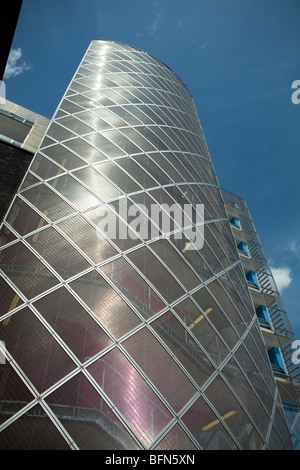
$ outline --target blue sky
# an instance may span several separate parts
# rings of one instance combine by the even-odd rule
[[[183,81],[193,96],[220,185],[246,199],[266,254],[277,278],[282,297],[297,339],[300,339],[299,287],[300,269],[300,219],[299,215],[300,187],[300,105],[292,104],[292,83],[300,78],[300,0],[108,0],[24,0],[12,48],[12,53],[5,78],[7,99],[50,118],[59,102],[91,40],[98,39],[119,41],[143,49],[167,64]]]

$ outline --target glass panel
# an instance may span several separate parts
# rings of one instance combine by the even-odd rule
[[[196,301],[205,315],[207,315],[209,319],[213,324],[218,332],[231,349],[234,347],[238,340],[238,337],[232,326],[229,322],[224,313],[209,293],[206,288],[203,288],[198,291],[192,296]]]
[[[70,175],[64,175],[50,182],[51,186],[53,187],[65,197],[80,210],[88,209],[93,206],[99,205],[100,200],[98,199],[82,185]]]
[[[4,366],[0,366],[0,381],[1,385],[0,392],[0,425],[4,422],[25,406],[26,404],[31,402],[34,398],[32,394],[14,370],[7,360]],[[2,432],[1,436],[0,443],[2,440]]]
[[[151,326],[160,337],[167,345],[174,355],[193,378],[201,388],[205,382],[215,370],[213,366],[190,334],[188,329],[184,328],[180,321],[170,312],[167,312],[155,321],[151,323]]]
[[[107,200],[113,199],[123,194],[105,178],[92,168],[88,167],[77,171],[72,174],[85,183],[89,188],[92,191],[104,201],[109,201]],[[99,167],[98,165],[97,168],[101,169],[102,163]]]
[[[250,438],[254,434],[253,425],[234,396],[225,383],[218,375],[205,391],[205,394],[213,405],[217,409],[219,413],[239,442],[243,449],[251,449],[250,444]],[[254,450],[259,450],[262,445],[262,441],[255,436],[257,441],[260,445],[256,444],[257,446]]]
[[[104,205],[92,210],[85,213],[85,215],[102,233],[107,234],[106,232],[101,231],[107,228],[103,225],[102,219],[107,217],[109,221],[110,220],[114,221],[116,229],[115,232],[116,234],[114,238],[110,236],[113,242],[121,251],[125,251],[140,243],[140,240],[136,239],[133,232],[129,226],[124,222],[120,220],[116,213],[119,213],[119,201],[114,201],[116,202],[104,206]],[[125,234],[124,238],[121,238],[120,234]],[[111,210],[110,205],[112,208]]]
[[[114,113],[116,107],[114,107],[110,109],[102,108],[99,109],[94,111],[94,115],[95,113],[100,118],[103,123],[104,129],[108,129],[112,127],[122,127],[127,125],[127,123]]]
[[[64,232],[81,250],[85,252],[94,263],[97,264],[113,256],[118,253],[101,235],[95,228],[82,217],[78,216],[67,220],[59,224],[58,228]]]
[[[44,155],[45,154],[68,170],[72,170],[84,166],[86,163],[64,147],[63,145],[55,145],[43,150]]]
[[[232,358],[222,370],[222,373],[225,377],[230,385],[235,391],[241,401],[243,405],[244,409],[246,409],[255,422],[257,426],[260,430],[264,439],[266,439],[266,435],[269,427],[270,422],[270,418],[257,398],[252,389],[249,383],[242,373],[236,362]]]
[[[66,117],[60,118],[58,122],[72,131],[77,134],[80,135],[88,134],[94,131],[95,130],[91,127],[85,124],[78,119],[72,116],[70,116]]]
[[[208,315],[203,312],[188,298],[176,306],[174,310],[177,314],[184,322],[191,333],[199,342],[216,364],[220,364],[225,357],[227,356],[228,352],[223,342],[209,323],[204,316]]]
[[[142,124],[140,123],[147,124],[154,124],[154,121],[149,117],[142,112],[139,108],[139,106],[127,105],[122,108],[124,113],[128,113],[130,117],[132,115],[136,122],[135,122],[131,125],[138,124]],[[125,117],[127,116],[122,116],[126,121]],[[131,119],[133,118],[128,118]]]
[[[32,236],[27,239],[28,243],[58,272],[63,279],[67,279],[90,267],[90,265],[71,244],[54,229],[51,227],[41,231]]]
[[[131,152],[132,153],[140,153],[141,150],[145,152],[155,151],[156,150],[151,143],[147,141],[144,137],[133,128],[126,128],[122,129],[122,131],[123,136],[124,135],[138,146],[139,148],[136,147],[136,150]]]
[[[89,112],[82,112],[75,115],[81,120],[92,126],[93,130],[96,130],[101,132],[103,130],[110,129],[112,126],[105,121],[96,117],[93,113]]]
[[[41,155],[37,153],[34,159],[30,168],[30,170],[40,177],[41,178],[45,180],[45,179],[50,178],[63,172],[63,170],[46,158]]]
[[[140,321],[134,312],[129,307],[126,303],[103,278],[96,270],[70,283],[70,286],[92,311],[104,326],[118,339],[138,325]]]
[[[75,377],[68,381],[52,393],[46,397],[46,401],[54,412],[77,445],[82,450],[138,450],[136,443],[111,409],[83,374],[79,373]]]
[[[216,298],[229,319],[236,329],[240,336],[243,334],[247,326],[239,314],[237,310],[234,306],[230,298],[226,294],[217,280],[209,284],[208,289],[214,296]]]
[[[140,155],[132,157],[132,159],[137,161],[159,184],[169,184],[172,182],[171,177],[160,168],[160,164],[156,165],[152,159],[146,155],[142,154],[144,155]],[[151,154],[151,155],[155,161],[155,159],[157,154]]]
[[[195,446],[185,432],[181,429],[179,425],[175,425],[169,432],[160,442],[154,449],[156,451],[160,450],[165,451],[169,451],[170,449],[175,450],[196,450]]]
[[[136,163],[135,163],[133,159],[129,158],[122,158],[117,160],[117,162],[119,166],[120,166],[137,181],[142,187],[143,188],[147,189],[151,187],[157,186],[157,182],[149,175]]]
[[[99,107],[99,104],[93,101],[82,95],[76,95],[68,97],[68,101],[69,101],[83,107],[85,109],[93,109]],[[107,105],[112,104],[114,103],[109,100],[105,100],[109,103]],[[106,105],[106,103],[105,104],[102,105]]]
[[[0,230],[0,247],[1,247],[13,241],[14,240],[16,240],[16,237],[4,224]]]
[[[105,160],[107,158],[104,154],[94,147],[92,146],[82,139],[78,138],[67,141],[63,144],[72,150],[72,151],[77,153],[80,157],[84,158],[87,162],[92,163],[92,164],[98,162]]]
[[[133,181],[133,179],[121,169],[113,162],[105,162],[96,166],[96,169],[104,175],[111,181],[117,185],[123,192],[128,193],[134,192],[142,189],[141,187]]]
[[[123,258],[119,258],[114,261],[101,267],[101,271],[110,279],[128,300],[131,304],[135,306],[140,313],[147,319],[164,308],[165,306],[161,299],[157,296],[145,281]]]
[[[66,216],[70,215],[75,212],[70,206],[49,188],[44,185],[40,185],[33,188],[29,189],[22,193],[22,196],[34,205],[37,209],[48,217],[53,222],[57,220]]]
[[[161,153],[151,154],[151,157],[158,166],[162,168],[168,175],[170,179],[176,183],[185,182],[184,178],[181,175],[169,162],[167,158],[169,154],[165,152],[164,155],[160,154]]]
[[[80,111],[82,111],[82,108],[79,106],[73,103],[67,99],[64,99],[60,106],[60,109],[62,109],[67,112],[71,114]],[[58,113],[55,117],[59,117]],[[70,94],[73,94],[71,91]]]
[[[114,348],[113,350],[91,365],[88,370],[116,407],[121,413],[133,430],[144,443],[145,445],[149,445],[169,422],[172,418],[170,413],[132,365],[118,349]]]
[[[177,282],[167,270],[162,265],[159,261],[145,246],[141,248],[128,254],[128,258],[133,262],[142,273],[158,290],[169,301],[167,302],[172,302],[179,297],[183,295],[184,291]]]
[[[265,377],[268,378],[270,375],[270,371],[266,369],[266,366],[263,362],[254,345],[253,344],[249,352],[245,348],[242,344],[235,353],[234,356],[236,360],[240,367],[243,371],[266,409],[267,413],[270,415],[272,412],[272,398],[274,390],[274,382],[269,390],[268,387],[262,379],[260,375],[256,370],[256,366],[264,375],[266,373]],[[250,342],[252,342],[252,338],[250,338]]]
[[[58,283],[58,281],[54,276],[34,255],[31,251],[20,242],[19,242],[1,251],[0,266],[3,271],[23,294],[29,299],[52,287]]]
[[[59,142],[70,138],[75,137],[75,134],[54,122],[52,122],[48,130],[47,131],[47,135],[54,138],[55,139]]]
[[[70,450],[69,446],[43,409],[40,405],[36,405],[20,417],[9,426],[1,432],[0,449],[4,450]]]
[[[168,267],[172,272],[189,291],[202,283],[201,282],[188,266],[185,261],[167,240],[160,240],[149,245]]]
[[[21,298],[19,296],[8,284],[1,276],[0,278],[0,297],[1,311],[0,316],[1,316],[11,311],[17,307],[23,302]]]
[[[183,422],[187,427],[204,450],[233,450],[238,449],[236,445],[211,409],[206,402],[203,397],[200,397],[185,414],[182,419]]]
[[[88,313],[65,288],[60,288],[50,294],[35,302],[35,306],[60,337],[69,347],[81,362],[84,362],[111,344],[113,342]]]
[[[165,350],[163,347],[147,328],[143,328],[121,344],[141,368],[148,378],[157,388],[177,413],[192,397],[195,394],[196,390],[184,373]]]
[[[92,134],[87,136],[86,135],[85,139],[97,148],[102,150],[100,151],[104,153],[104,154],[111,158],[125,155],[126,153],[115,145],[110,141],[103,135],[99,134]]]
[[[246,324],[248,325],[252,317],[250,315],[248,311],[242,302],[236,290],[233,286],[227,274],[225,274],[221,276],[220,275],[219,280],[232,302],[234,302],[237,307],[239,312],[243,319]],[[254,315],[254,311],[252,308],[253,313]]]
[[[105,137],[111,141],[123,150],[125,154],[135,154],[140,152],[140,148],[135,145],[136,143],[133,139],[127,138],[123,135],[126,129],[125,127],[125,129],[121,129],[121,131],[115,130],[109,131],[105,133]]]
[[[40,179],[39,179],[29,172],[28,172],[24,179],[22,184],[21,185],[19,190],[20,192],[29,187],[40,182]]]
[[[141,124],[141,122],[132,115],[129,111],[129,107],[125,106],[126,107],[114,107],[109,110],[111,112],[109,117],[105,113],[103,117],[105,119],[109,119],[110,124],[111,124],[115,127],[122,127],[127,125],[125,124],[132,126],[137,124]],[[102,110],[99,110],[101,114],[99,115],[102,116]],[[106,113],[109,111],[105,109]],[[115,114],[118,117],[114,116],[114,115]]]
[[[46,329],[40,321],[32,312],[29,308],[24,308],[14,314],[8,324],[2,330],[2,338],[9,352],[39,392],[44,391],[74,369],[76,366],[50,333]]]

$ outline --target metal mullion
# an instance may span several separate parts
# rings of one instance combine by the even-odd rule
[[[15,236],[18,237],[10,242],[3,244],[5,245],[0,246],[0,252],[5,249],[15,244],[21,240],[21,236],[18,233],[8,222],[4,221],[3,222],[1,229],[6,228]]]
[[[94,263],[83,250],[79,247],[77,243],[72,240],[59,226],[61,222],[58,224],[54,225],[54,227],[78,252],[94,267],[102,265],[101,264],[108,260],[101,261],[100,263]],[[113,260],[117,258],[123,253],[119,250],[117,250],[117,254],[116,254],[111,257],[107,259],[109,260]],[[90,225],[91,229],[96,231],[97,233],[97,229],[93,227],[93,226],[90,222],[85,216],[84,219]],[[109,244],[110,240],[107,236],[102,238],[106,241],[107,241]],[[115,245],[114,247],[110,242],[110,245],[115,249]],[[80,214],[81,218],[84,214]]]
[[[59,163],[54,160],[49,156],[41,150],[39,152],[42,156],[50,161],[63,170],[67,172],[71,172],[75,170],[83,167],[83,168],[89,165],[90,165],[90,163],[82,159],[82,157],[77,156],[79,155],[73,155],[75,156],[81,160],[82,160],[83,166],[81,167],[70,170],[64,167]],[[65,149],[65,150],[70,152],[70,150],[66,148],[63,144],[57,144],[59,145]],[[46,149],[57,146],[55,144],[51,146],[46,148]],[[44,179],[43,181],[45,181]]]
[[[152,159],[151,154],[152,153],[158,153],[163,154],[161,153],[163,152],[155,150],[157,151],[145,152],[145,154],[152,162],[154,166],[155,169],[156,165],[160,170],[161,171],[165,174],[168,179],[172,179],[173,183],[169,183],[172,185],[175,185],[175,183],[173,179],[171,177],[164,169],[157,165],[157,163]],[[158,187],[162,187],[163,185],[160,184],[157,180],[156,176],[151,175],[151,173],[149,173],[148,169],[142,166],[139,161],[138,161],[134,159],[134,160],[148,176],[153,177],[151,178],[157,181]],[[138,156],[143,154],[143,152],[136,154]],[[129,157],[132,158],[135,156],[133,155]]]
[[[162,294],[161,294],[143,273],[139,271],[135,265],[125,256],[124,256],[120,259],[124,259],[133,269],[145,282],[151,289],[159,298],[165,306],[168,306],[169,304]],[[101,276],[115,289],[122,298],[124,298],[124,294],[120,291],[117,285],[116,286],[107,275],[101,271],[101,267],[100,267],[96,270],[100,269]],[[135,310],[135,306],[131,304],[129,304],[131,308]],[[127,302],[125,303],[128,303],[128,299]],[[143,321],[145,321],[144,318]]]
[[[54,192],[63,200],[67,203],[70,208],[74,210],[74,212],[73,213],[66,216],[64,216],[54,221],[50,219],[44,214],[35,206],[28,200],[22,195],[24,194],[19,194],[19,198],[24,202],[41,217],[46,221],[48,225],[52,226],[61,221],[63,221],[74,217],[80,213],[78,209],[74,209],[66,199],[62,199],[64,197],[55,191]],[[39,231],[44,228],[46,227],[44,226],[40,229],[36,229],[23,236],[18,235],[21,239],[34,232]],[[44,185],[48,187],[48,188],[52,188],[52,186],[48,185],[45,182],[41,184]]]
[[[95,389],[111,410],[114,415],[116,415],[118,419],[135,442],[141,450],[145,450],[145,445],[142,440],[135,432],[127,422],[126,420],[113,402],[104,391],[97,382],[88,370],[83,369],[83,373],[86,378]]]
[[[231,356],[235,361],[239,370],[243,376],[255,396],[264,410],[268,418],[270,417],[269,413],[259,395],[248,378],[246,374],[235,357],[234,354],[239,347],[244,344],[242,339],[232,352]],[[250,414],[237,394],[230,384],[221,370],[220,374],[230,390],[233,394],[239,403],[241,407],[245,412],[252,423],[254,427],[260,436],[263,442],[265,442],[265,438],[253,419],[253,418]],[[223,369],[226,364],[224,364],[222,368]],[[244,333],[243,338],[245,337]],[[248,330],[246,333],[248,334]]]
[[[144,189],[141,184],[136,181],[127,171],[118,165],[116,166],[123,171],[129,178],[133,179],[140,188],[140,189],[133,192],[129,192],[127,193],[118,186],[114,181],[109,179],[105,174],[101,172],[101,164],[105,164],[105,161],[98,164],[96,165],[91,165],[91,167],[107,181],[119,191],[122,193],[121,196],[129,194],[134,194],[139,192],[144,191]],[[123,156],[123,158],[129,158],[124,156]],[[116,164],[115,161],[114,164]],[[117,130],[119,129],[114,129]]]
[[[164,349],[174,361],[195,388],[199,393],[202,388],[198,385],[196,381],[191,375],[185,367],[180,361],[177,357],[176,355],[169,347],[158,334],[152,326],[152,322],[148,322],[145,326],[148,327],[149,330],[158,341]]]
[[[94,208],[96,208],[103,204],[103,203],[104,202],[99,199],[99,197],[94,196],[99,200],[99,204],[96,204],[92,206],[87,209],[80,209],[74,205],[73,201],[72,201],[68,199],[54,187],[49,184],[47,180],[43,183],[43,184],[49,188],[51,190],[61,199],[69,206],[73,209],[74,213],[78,213],[78,214],[82,213],[83,210],[90,210]],[[80,182],[81,185],[85,185],[83,184],[85,183],[81,182],[70,173],[69,175],[77,182]],[[89,191],[93,196],[94,194],[90,189]],[[86,190],[88,188],[84,186]]]
[[[237,331],[236,328],[231,321],[227,316],[225,312],[210,290],[209,289],[209,285],[207,285],[208,290],[208,294],[210,295],[221,311],[223,315],[224,315],[230,326],[233,330],[237,336],[239,338],[240,338],[240,336]],[[232,351],[224,337],[222,336],[214,325],[208,317],[206,317],[207,320],[216,332],[217,334],[225,344],[229,351]],[[193,301],[203,314],[203,310],[195,299],[192,299]],[[238,340],[239,343],[239,339]]]
[[[202,450],[201,446],[200,445],[182,421],[177,418],[173,420],[167,425],[165,427],[152,442],[150,446],[149,446],[147,450],[156,450],[156,448],[160,443],[169,433],[175,426],[178,426],[181,430],[190,440],[193,443],[197,450]],[[186,449],[181,449],[184,450]]]
[[[21,193],[32,187],[36,186],[42,182],[45,181],[41,178],[42,177],[38,175],[32,170],[31,169],[32,163],[35,157],[36,156],[34,156],[30,164],[30,166],[27,171],[26,176],[31,175],[35,177],[35,178],[39,180],[39,181],[34,183],[27,187],[22,189],[22,185],[20,185],[18,192],[19,195]],[[25,179],[23,184],[25,183],[26,179]]]
[[[236,293],[248,314],[249,314],[250,318],[252,318],[254,313],[254,309],[250,312],[244,300],[241,296],[239,292],[236,288],[233,282],[230,277],[231,276],[228,276],[228,280],[231,285],[233,289]],[[240,282],[239,276],[237,274],[234,268],[238,265],[242,266],[242,264],[241,260],[240,260],[232,264],[231,265],[229,270],[228,268],[228,271],[232,269],[236,276],[239,282]],[[237,308],[234,300],[231,300],[233,304],[239,312],[238,306]],[[244,286],[241,283],[241,286],[243,289],[245,293],[246,296],[247,294],[247,292],[245,290]],[[249,293],[250,299],[252,301],[250,294]],[[223,287],[223,283],[222,286],[224,290],[225,288]],[[228,296],[230,297],[229,293]],[[227,294],[227,289],[226,292]]]
[[[277,387],[276,381],[270,367],[270,364],[266,363],[264,358],[259,347],[258,347],[254,338],[252,334],[251,333],[251,329],[254,323],[254,319],[255,321],[257,320],[253,318],[249,327],[247,330],[248,334],[250,334],[251,341],[255,344],[256,350],[258,352],[259,356],[265,365],[269,373],[269,377],[271,381],[272,380],[275,392],[273,393],[276,393]],[[268,384],[267,383],[265,379],[265,376],[261,373],[260,369],[257,368],[248,350],[247,346],[243,342],[243,346],[251,360],[251,364],[254,364],[255,368],[255,369],[258,373],[260,378],[264,384],[266,389],[270,392]],[[261,402],[263,407],[265,408],[263,402]],[[237,360],[238,364],[240,363]],[[271,398],[272,394],[270,393]],[[267,414],[269,415],[268,411]],[[246,336],[243,337],[246,338]]]
[[[276,430],[277,431],[277,427],[275,425],[274,420],[277,407],[277,400],[279,397],[279,393],[276,385],[273,400],[272,412],[271,413],[271,418],[269,422],[269,425],[267,433],[264,442],[266,448],[267,446],[268,448],[271,435],[271,434],[274,427]],[[284,442],[281,440],[279,432],[277,432],[276,432],[277,435],[281,442],[282,442],[284,448]]]
[[[124,334],[121,338],[117,339],[110,331],[101,321],[96,315],[93,311],[77,293],[72,288],[69,284],[66,284],[66,288],[68,291],[75,299],[87,312],[90,315],[109,337],[113,343],[106,347],[103,354],[105,354],[117,344],[133,334],[140,329],[145,321],[140,313],[136,310],[133,307],[126,298],[120,296],[126,305],[137,314],[138,318],[140,319],[142,323],[138,325],[128,332]],[[99,358],[100,351],[96,356],[84,362],[89,364]],[[103,349],[101,352],[101,357],[102,355]],[[103,280],[107,281],[106,279]],[[118,293],[118,292],[114,289]]]
[[[46,329],[52,337],[60,346],[71,359],[76,367],[79,368],[83,365],[82,364],[75,354],[69,347],[62,339],[60,336],[48,322],[39,311],[36,306],[31,304],[30,302],[28,306],[35,316]]]
[[[36,249],[30,245],[24,237],[23,239],[19,241],[24,244],[29,251],[31,251],[34,256],[50,271],[60,284],[62,284],[65,282],[64,280],[56,270],[44,259],[42,255],[40,255],[38,251],[34,250]]]
[[[232,432],[230,427],[228,426],[226,422],[219,413],[218,411],[206,396],[204,390],[204,392],[203,396],[201,393],[201,396],[215,415],[219,422],[227,432],[239,450],[243,450],[243,448],[238,440]],[[220,374],[216,374],[211,382],[216,379],[219,375]],[[204,387],[207,388],[207,387],[208,386]]]
[[[98,267],[98,269],[96,269],[101,275],[104,279],[114,290],[138,317],[142,322],[144,324],[146,324],[146,321],[142,314],[137,309],[134,304],[132,304],[119,288],[105,273],[101,271],[101,267]],[[135,269],[136,272],[142,277],[145,282],[155,293],[160,299],[165,306],[159,313],[164,312],[168,309],[168,307],[166,303],[166,301],[159,292],[156,292],[155,288],[151,284],[146,278]],[[119,259],[123,259],[125,258],[121,258]],[[126,262],[128,261],[126,258]]]
[[[175,317],[184,328],[186,330],[187,334],[191,336],[194,342],[195,342],[210,364],[214,367],[215,371],[219,371],[224,360],[218,366],[217,364],[211,356],[206,349],[206,347],[201,344],[199,340],[194,334],[191,330],[188,329],[188,325],[183,321],[174,309],[175,305],[171,306],[170,305],[170,310]],[[206,384],[210,382],[210,378],[208,378],[201,387],[197,385],[197,389],[201,389],[202,391],[205,386],[206,388]],[[213,326],[209,321],[209,323],[213,330],[214,331],[216,332],[216,336],[219,337],[217,330]],[[188,294],[186,298],[186,299],[183,300],[190,299],[195,305],[194,299],[192,299]],[[203,312],[202,309],[199,309],[200,312]],[[227,358],[229,353],[228,353],[225,359]],[[196,307],[198,307],[197,304]],[[204,287],[203,285],[202,288]]]
[[[186,293],[190,292],[189,291],[188,288],[184,286],[184,285],[181,281],[175,274],[171,269],[157,254],[153,249],[151,246],[151,244],[148,244],[148,248],[149,250],[156,258],[160,263],[171,275],[176,281],[184,291]],[[199,284],[201,284],[201,280],[199,278]]]
[[[48,417],[54,425],[69,446],[74,450],[80,450],[76,443],[71,436],[67,431],[59,419],[51,409],[49,405],[42,400],[39,403],[40,405],[46,413]]]
[[[176,418],[177,414],[167,400],[158,389],[143,370],[138,364],[130,355],[126,350],[122,344],[123,343],[121,343],[116,346],[118,348],[131,364],[134,368],[144,380],[149,387],[169,412],[173,418]],[[145,325],[144,328],[147,328],[147,325]]]
[[[90,211],[90,209],[86,209],[85,211],[80,214],[92,227],[92,228],[96,230],[96,232],[99,232],[102,237],[108,242],[109,242],[112,247],[117,251],[118,255],[122,255],[123,251],[114,243],[113,239],[111,239],[103,232],[99,229],[98,229],[97,225],[92,222],[86,215],[86,212]],[[111,209],[114,214],[118,217],[120,221],[126,223],[121,217],[119,217],[117,212],[115,210],[113,205]],[[142,239],[138,236],[137,235],[137,239],[140,240],[140,246],[144,243]],[[104,208],[108,204],[110,203],[104,203]],[[115,257],[109,258],[109,260],[108,261],[116,257],[116,255],[113,256]],[[102,264],[103,263],[99,263],[99,265]]]
[[[98,266],[97,265],[102,263],[102,262],[95,264],[83,250],[70,238],[68,236],[63,230],[59,228],[59,224],[58,224],[53,227],[53,228],[80,254],[88,263],[94,267]],[[113,256],[112,260],[114,258]]]
[[[3,431],[21,417],[25,414],[32,408],[38,404],[39,404],[39,400],[38,398],[34,398],[31,402],[28,403],[22,408],[5,421],[0,425],[0,433]]]

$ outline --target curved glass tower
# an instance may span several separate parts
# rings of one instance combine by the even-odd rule
[[[290,449],[292,445],[281,404],[226,213],[220,190],[191,95],[180,80],[167,66],[143,51],[116,42],[92,41],[57,109],[21,186],[6,215],[1,231],[0,270],[1,319],[0,336],[6,351],[6,361],[1,366],[0,449],[167,449]]]

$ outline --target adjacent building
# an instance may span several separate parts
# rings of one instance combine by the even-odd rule
[[[238,449],[294,449],[291,430],[286,414],[282,390],[293,395],[293,406],[297,409],[295,378],[280,360],[282,349],[289,339],[286,331],[273,328],[277,318],[285,321],[286,317],[271,301],[270,288],[264,284],[265,265],[251,244],[252,240],[241,214],[246,214],[243,200],[220,189],[191,95],[178,77],[163,63],[139,49],[115,42],[92,41],[46,130],[29,168],[8,209],[1,228],[0,271],[1,320],[0,337],[6,348],[6,361],[1,366],[0,445],[1,449],[151,449],[155,450]],[[153,216],[153,209],[160,208],[159,218]]]

